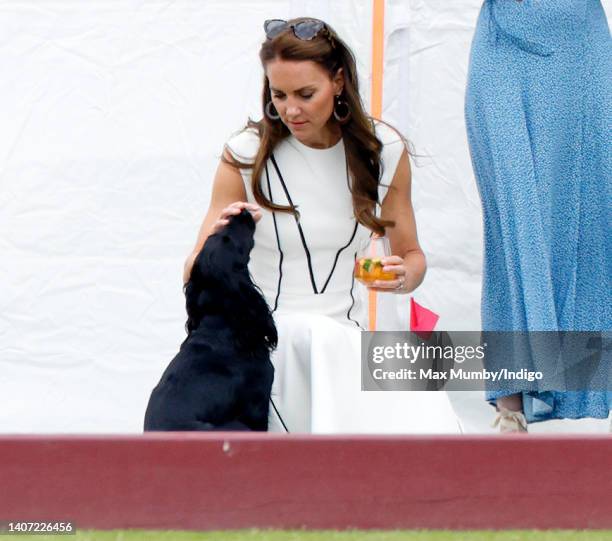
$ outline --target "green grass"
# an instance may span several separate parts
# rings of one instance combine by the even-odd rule
[[[361,530],[343,531],[312,531],[290,530],[286,531],[270,530],[247,530],[204,532],[126,530],[99,531],[94,530],[82,530],[68,537],[53,535],[18,535],[17,539],[22,541],[28,539],[35,541],[58,541],[63,538],[67,541],[519,541],[526,540],[549,541],[612,541],[612,530],[590,531],[556,530],[468,531],[416,530],[392,531],[365,531]],[[7,536],[0,534],[0,538]]]

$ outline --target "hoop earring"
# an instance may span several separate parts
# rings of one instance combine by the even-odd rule
[[[338,122],[343,123],[347,121],[351,117],[351,113],[350,108],[347,101],[340,100],[340,95],[335,95],[336,101],[334,106],[333,113],[334,117]],[[344,116],[342,113],[342,109],[344,109]],[[340,109],[340,112],[337,111]]]
[[[274,109],[274,113],[271,112],[271,107],[274,107],[273,102],[269,101],[266,105],[264,109],[266,116],[271,120],[278,120],[280,117],[280,113],[279,115],[275,108]]]

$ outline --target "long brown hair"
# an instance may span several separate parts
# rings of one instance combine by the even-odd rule
[[[382,175],[381,152],[384,144],[375,136],[373,118],[365,113],[359,92],[355,58],[352,52],[329,25],[324,27],[312,40],[299,40],[289,28],[273,38],[263,41],[259,55],[264,72],[262,99],[262,112],[272,98],[265,69],[268,62],[278,58],[293,61],[310,60],[323,67],[331,79],[343,67],[344,83],[341,99],[347,102],[350,116],[346,122],[340,123],[351,180],[350,184],[355,218],[363,225],[378,234],[383,235],[387,226],[393,227],[396,223],[375,217],[375,207],[378,202],[378,186]],[[259,149],[252,163],[245,163],[238,160],[229,152],[230,160],[222,156],[222,161],[235,167],[252,169],[252,191],[256,201],[261,207],[276,211],[291,213],[299,217],[296,207],[279,205],[270,201],[262,191],[261,178],[266,163],[277,144],[290,135],[290,131],[280,119],[272,121],[264,112],[262,120],[256,122],[250,118],[244,129],[255,128],[260,138]],[[300,17],[287,22],[293,24],[308,18]],[[407,142],[402,135],[398,134],[407,147]],[[337,122],[332,114],[331,122]]]

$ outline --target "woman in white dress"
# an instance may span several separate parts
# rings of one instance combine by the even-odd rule
[[[228,140],[214,180],[210,205],[193,251],[185,263],[184,282],[188,280],[193,262],[208,236],[226,225],[229,217],[247,208],[257,223],[249,270],[273,311],[280,342],[272,357],[275,370],[270,419],[270,431],[326,433],[458,433],[459,425],[445,392],[361,392],[360,332],[367,329],[367,295],[353,277],[355,254],[372,234],[387,235],[393,255],[384,259],[385,270],[396,273],[396,280],[375,282],[371,288],[384,294],[405,295],[422,283],[427,264],[419,245],[410,197],[410,171],[405,139],[392,127],[365,114],[360,98],[354,55],[328,24],[316,19],[302,18],[287,21],[265,21],[266,39],[259,52],[264,72],[262,121],[249,121],[245,128]]]

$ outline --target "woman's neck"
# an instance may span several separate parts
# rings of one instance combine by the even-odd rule
[[[325,149],[330,148],[336,145],[342,137],[342,131],[340,127],[337,123],[329,124],[314,137],[306,139],[299,139],[300,142],[307,146],[317,149]]]

